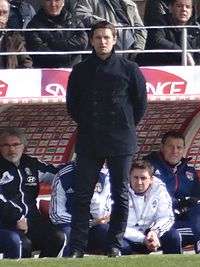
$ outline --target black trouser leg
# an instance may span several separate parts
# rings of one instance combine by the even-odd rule
[[[95,186],[98,179],[98,175],[104,163],[104,159],[96,159],[85,156],[80,156],[80,154],[77,158],[77,172],[75,184],[74,204],[73,205],[71,229],[70,242],[70,249],[72,252],[76,250],[82,253],[86,250],[88,238],[89,225],[90,209],[90,202],[93,195]]]
[[[108,167],[110,172],[111,192],[112,198],[114,202],[112,206],[112,210],[110,222],[110,227],[109,227],[107,244],[109,249],[113,247],[120,248],[127,223],[128,213],[128,190],[129,172],[132,161],[132,155],[126,155],[122,156],[111,157],[107,159]]]

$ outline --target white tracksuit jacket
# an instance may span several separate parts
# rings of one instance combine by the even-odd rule
[[[162,236],[164,233],[170,229],[174,222],[174,217],[172,207],[172,202],[164,183],[161,182],[158,178],[154,177],[154,181],[150,187],[144,195],[136,195],[133,190],[129,187],[129,213],[128,217],[127,226],[124,237],[125,238],[133,242],[139,243],[143,243],[145,235],[145,231],[148,229],[154,230],[158,235],[158,237]]]
[[[49,216],[53,224],[70,224],[71,222],[72,205],[73,201],[72,201],[74,193],[75,168],[75,163],[72,162],[67,164],[64,168],[59,171],[55,177],[52,186],[52,191],[49,212]],[[102,168],[101,172],[99,176],[99,180],[96,186],[95,191],[92,198],[90,206],[90,211],[91,215],[94,220],[99,219],[103,217],[109,216],[111,212],[111,203],[112,205],[110,189],[109,174],[108,169]]]

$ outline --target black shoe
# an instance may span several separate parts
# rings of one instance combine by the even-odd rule
[[[117,248],[112,248],[108,250],[107,256],[110,257],[120,257],[121,255],[121,251]]]
[[[84,253],[80,251],[72,251],[69,255],[70,258],[83,258],[84,257]]]

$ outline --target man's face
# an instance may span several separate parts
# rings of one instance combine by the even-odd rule
[[[9,4],[8,2],[4,0],[0,0],[0,28],[2,29],[6,28],[8,20],[9,14],[9,9],[10,11]]]
[[[10,136],[6,137],[0,141],[0,152],[2,156],[2,157],[11,162],[15,164],[15,165],[19,165],[18,164],[21,158],[22,154],[24,150],[24,145],[22,144],[20,139],[16,136]]]
[[[91,39],[90,40],[92,46],[96,52],[97,56],[98,56],[103,59],[107,58],[110,55],[114,45],[116,44],[116,36],[113,36],[111,29],[104,28],[100,28],[95,30],[93,35]]]
[[[48,16],[56,16],[60,15],[62,9],[64,5],[64,0],[43,0],[43,7],[45,11]]]
[[[142,169],[136,168],[131,172],[130,183],[131,187],[135,193],[141,194],[145,192],[149,187],[152,184],[153,180],[152,176],[150,175],[147,169]]]
[[[167,141],[163,144],[161,144],[161,151],[165,160],[166,161],[170,164],[173,165],[177,165],[175,164],[179,163],[182,158],[184,154],[184,142],[181,138],[177,138],[169,137],[165,140]]]
[[[172,16],[174,20],[176,25],[184,25],[188,22],[192,15],[192,0],[176,0],[172,6],[171,4],[171,10]]]

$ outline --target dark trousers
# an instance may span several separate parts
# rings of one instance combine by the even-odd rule
[[[89,229],[88,239],[88,243],[87,247],[86,252],[90,254],[104,254],[106,249],[106,242],[109,225],[107,224],[99,224],[95,226],[94,226]],[[66,244],[63,253],[63,257],[67,257],[68,256],[70,252],[69,243],[69,238],[71,231],[71,226],[68,224],[61,224],[55,226],[62,231],[66,236]]]
[[[190,244],[194,244],[195,250],[196,253],[200,253],[200,204],[196,204],[191,207],[190,207],[186,213],[181,216],[176,218],[175,222],[175,226],[177,230],[181,233],[183,246]]]
[[[160,237],[161,248],[163,252],[163,254],[181,254],[182,252],[181,242],[181,238],[179,233],[176,229],[172,227],[169,231],[167,231],[164,235]],[[137,254],[135,253],[144,254],[149,254],[150,252],[146,247],[144,244],[135,243],[130,241],[126,239],[123,240],[122,254],[124,255]]]
[[[99,224],[90,228],[89,233],[89,237],[87,251],[90,254],[104,254],[106,251],[106,245],[107,235],[109,227],[109,224],[105,223],[107,224]]]
[[[29,233],[25,234],[22,232],[20,233],[20,237],[22,241],[23,247],[23,251],[22,256],[25,257],[29,257],[32,251],[36,250],[40,250],[40,254],[39,257],[55,257],[64,249],[65,237],[62,231],[59,230],[47,220],[42,218],[43,217],[39,217],[32,220],[28,220],[28,232]]]
[[[65,257],[67,257],[68,256],[70,252],[69,245],[69,238],[71,231],[71,226],[68,222],[67,224],[61,224],[55,225],[56,228],[62,231],[65,235],[65,245],[64,247],[62,256]]]
[[[113,157],[100,158],[88,157],[84,155],[78,155],[77,160],[77,175],[75,183],[75,187],[74,202],[72,214],[72,228],[70,238],[70,248],[72,251],[77,250],[83,252],[85,251],[87,246],[89,225],[90,209],[90,202],[93,195],[95,186],[98,180],[99,173],[106,159],[110,174],[111,192],[114,203],[112,207],[112,210],[107,240],[107,248],[115,247],[120,248],[124,232],[126,227],[128,214],[128,182],[129,172],[132,160],[132,156],[130,155],[117,156]]]
[[[14,259],[21,258],[22,249],[20,237],[15,231],[0,229],[0,252],[3,253],[3,257],[6,258],[10,258]]]
[[[160,238],[161,247],[163,252],[163,254],[181,254],[182,252],[182,239],[180,234],[173,226],[169,231],[165,232]]]

